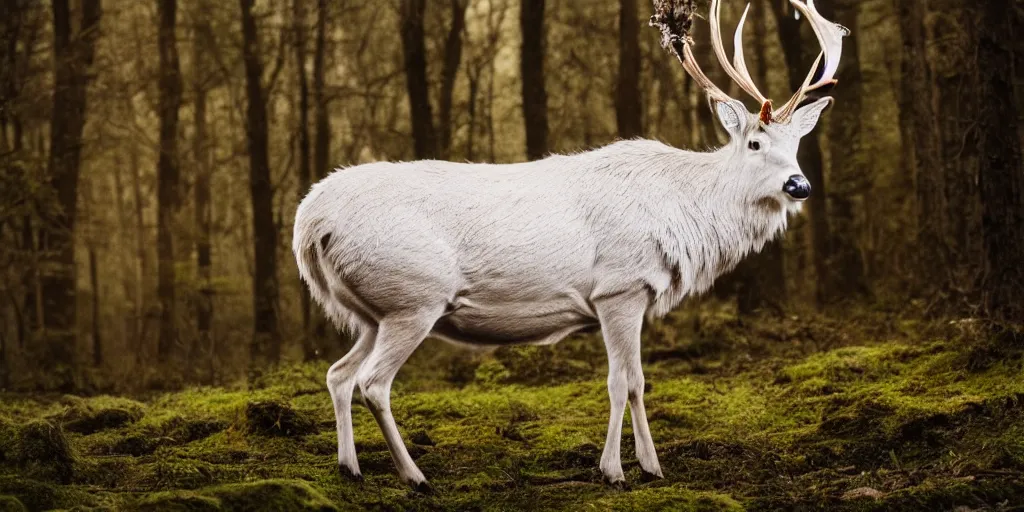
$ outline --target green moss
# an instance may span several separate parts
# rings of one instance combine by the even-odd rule
[[[1013,355],[1012,339],[983,338],[990,334],[889,318],[851,326],[832,319],[767,319],[745,325],[714,311],[696,321],[677,315],[648,328],[645,341],[646,408],[666,479],[642,484],[628,414],[623,426],[623,465],[632,490],[616,491],[604,485],[598,467],[607,427],[608,401],[602,344],[588,337],[554,347],[505,349],[496,355],[471,356],[459,372],[473,371],[471,382],[457,390],[449,380],[452,355],[418,354],[402,372],[392,398],[394,415],[412,455],[438,492],[431,496],[411,492],[399,479],[376,420],[357,400],[352,415],[363,483],[350,482],[337,475],[333,406],[322,382],[327,362],[280,367],[262,376],[256,387],[196,388],[150,397],[144,403],[110,397],[47,399],[3,396],[0,436],[0,495],[13,496],[31,510],[83,505],[152,510],[240,510],[253,506],[311,509],[337,507],[382,510],[888,510],[998,509],[1000,503],[1023,503],[1018,477],[1024,467],[1024,363]],[[98,422],[102,427],[54,436],[60,422],[113,410],[137,411],[129,422]],[[999,354],[977,365],[982,338]],[[857,489],[875,489],[879,493],[860,498]]]
[[[75,458],[67,439],[60,426],[44,420],[37,420],[24,425],[19,431],[17,444],[16,461],[24,474],[34,478],[65,483],[70,482],[74,472]]]
[[[121,398],[104,396],[88,399],[84,399],[72,396],[67,396],[62,400],[67,407],[57,416],[65,429],[71,432],[90,434],[104,430],[113,429],[133,423],[141,419],[144,413],[144,405],[135,401]]]
[[[738,502],[726,495],[706,492],[698,492],[677,486],[650,488],[618,493],[597,500],[591,508],[597,510],[622,511],[666,511],[695,512],[741,511],[745,509]]]
[[[27,512],[28,510],[23,503],[14,496],[4,495],[0,495],[0,512]]]
[[[219,498],[226,510],[251,511],[281,511],[285,510],[320,511],[334,511],[338,508],[306,482],[295,480],[266,480],[257,482],[227,485],[208,489],[204,493]]]
[[[284,403],[276,401],[261,401],[259,402],[249,402],[246,406],[245,412],[247,429],[250,433],[271,436],[297,437],[317,432],[316,423],[305,414]]]
[[[150,495],[134,505],[131,509],[143,511],[166,512],[218,512],[223,510],[220,500],[210,496],[204,496],[193,492],[176,491],[156,493]]]
[[[197,491],[156,493],[136,503],[134,507],[139,510],[195,512],[218,511],[257,512],[298,511],[325,512],[338,510],[336,506],[305,482],[294,480],[265,480],[255,482],[226,485],[206,488]]]
[[[0,494],[14,497],[18,500],[29,510],[47,510],[80,506],[96,506],[96,499],[88,493],[75,488],[31,479],[20,476],[0,477]]]

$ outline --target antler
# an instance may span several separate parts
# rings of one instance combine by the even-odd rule
[[[789,0],[808,19],[822,48],[821,52],[815,61],[802,85],[794,94],[779,110],[775,117],[781,122],[787,122],[808,93],[822,87],[834,85],[837,81],[834,76],[838,68],[842,52],[842,38],[849,35],[850,31],[843,26],[825,19],[817,10],[814,4],[814,0],[807,0],[806,4],[800,0]],[[814,77],[823,57],[824,65],[821,76],[815,81]]]
[[[695,11],[694,0],[654,0],[655,13],[650,20],[650,26],[658,28],[662,34],[662,47],[671,50],[680,62],[683,68],[706,93],[709,99],[713,101],[728,101],[732,98],[715,85],[703,72],[697,63],[691,48],[694,43],[689,34],[692,27],[692,21]]]
[[[755,85],[746,66],[742,43],[742,31],[750,6],[748,2],[734,34],[734,55],[731,64],[722,43],[720,20],[721,0],[712,0],[709,21],[712,36],[711,41],[717,57],[724,70],[737,85],[761,104],[760,119],[762,123],[787,122],[808,93],[818,88],[837,83],[834,77],[842,51],[842,37],[850,34],[847,29],[822,17],[815,8],[813,0],[789,0],[808,19],[822,47],[822,51],[801,87],[787,103],[777,112],[773,110],[772,103]],[[694,58],[691,47],[694,43],[689,34],[695,12],[694,0],[653,0],[656,14],[651,17],[650,25],[660,29],[662,33],[662,46],[671,49],[686,71],[705,91],[711,101],[727,101],[733,99],[712,83],[702,71]],[[821,75],[817,81],[812,81],[823,56],[826,62]]]
[[[734,35],[734,51],[733,64],[730,64],[722,42],[720,17],[721,5],[721,0],[712,0],[709,23],[712,35],[712,45],[720,63],[725,71],[742,89],[759,102],[762,106],[771,101],[761,93],[753,82],[745,63],[742,41],[742,31],[750,6],[749,2],[740,20]]]

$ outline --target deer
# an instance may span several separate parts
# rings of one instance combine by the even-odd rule
[[[335,411],[339,470],[345,476],[362,481],[354,443],[351,410],[355,386],[381,430],[401,480],[419,492],[434,490],[407,451],[389,403],[393,379],[407,360],[428,336],[461,345],[553,344],[580,330],[599,330],[607,351],[610,416],[599,468],[608,485],[625,486],[620,447],[625,407],[630,406],[638,462],[644,478],[664,478],[645,413],[641,339],[642,323],[663,316],[687,298],[709,290],[716,278],[734,268],[745,255],[758,251],[786,229],[788,216],[799,212],[812,190],[796,159],[800,139],[812,131],[832,97],[812,98],[811,93],[833,87],[847,29],[822,17],[811,0],[789,0],[810,23],[822,50],[800,88],[779,109],[754,85],[743,57],[742,30],[748,11],[738,21],[731,64],[721,39],[721,0],[712,0],[708,19],[714,51],[728,76],[762,106],[755,114],[710,81],[693,57],[692,0],[656,0],[651,25],[661,30],[662,42],[706,95],[711,109],[730,141],[709,152],[684,151],[653,140],[622,140],[594,150],[521,163],[497,164],[438,161],[373,162],[336,170],[313,186],[296,210],[292,247],[301,279],[334,325],[355,339],[348,353],[330,367],[325,378]]]

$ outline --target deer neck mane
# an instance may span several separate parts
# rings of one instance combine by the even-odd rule
[[[748,194],[737,172],[729,167],[735,148],[728,145],[713,152],[694,152],[675,150],[657,155],[659,173],[666,188],[658,199],[660,213],[657,227],[651,234],[667,268],[673,269],[673,284],[656,298],[651,314],[660,317],[675,307],[687,296],[703,293],[710,289],[716,278],[732,270],[748,253],[761,251],[767,243],[777,237],[787,227],[787,213],[785,208],[775,200],[754,198]]]

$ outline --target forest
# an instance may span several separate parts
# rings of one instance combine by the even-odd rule
[[[645,138],[700,152],[722,146],[729,140],[700,88],[648,23],[660,0],[3,0],[0,14],[0,510],[1021,510],[1024,498],[1024,0],[816,0],[820,14],[848,28],[831,106],[799,147],[798,161],[815,191],[782,237],[717,280],[713,290],[642,328],[649,420],[666,478],[642,482],[628,419],[622,430],[627,489],[606,486],[597,467],[608,421],[607,359],[599,334],[579,334],[557,345],[467,349],[428,339],[401,370],[391,396],[394,415],[412,455],[435,489],[417,493],[399,480],[378,424],[358,399],[352,417],[364,481],[351,482],[338,473],[334,414],[323,376],[354,342],[329,322],[299,277],[290,243],[296,207],[315,182],[357,164],[380,161],[522,162],[594,149],[622,139]],[[742,42],[753,81],[783,99],[799,88],[822,47],[789,0],[750,0]],[[695,7],[693,53],[709,79],[735,99],[743,94],[714,57],[707,18],[709,0],[675,0]],[[727,49],[747,2],[722,0]]]

